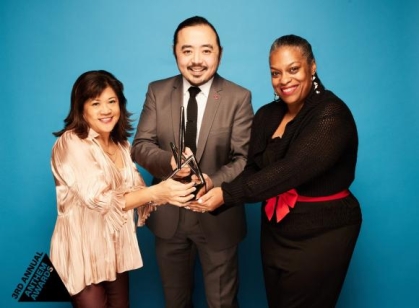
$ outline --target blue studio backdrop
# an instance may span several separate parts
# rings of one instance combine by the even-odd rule
[[[419,300],[419,208],[417,198],[419,176],[418,106],[419,2],[415,0],[396,1],[386,0],[303,0],[299,1],[259,0],[170,1],[100,0],[1,0],[0,5],[0,58],[1,138],[0,167],[1,175],[0,236],[1,252],[0,307],[70,307],[70,303],[20,303],[16,298],[26,270],[38,253],[49,253],[49,244],[56,217],[55,189],[49,162],[54,139],[52,132],[63,128],[63,120],[68,112],[72,84],[81,73],[95,69],[105,69],[115,74],[125,85],[129,111],[134,113],[133,119],[137,122],[149,82],[178,73],[171,47],[173,33],[179,22],[192,15],[203,15],[218,29],[224,51],[219,74],[251,90],[255,111],[273,98],[268,65],[268,51],[273,40],[282,35],[292,33],[306,38],[312,44],[320,77],[325,85],[345,101],[352,110],[358,126],[360,142],[356,179],[351,189],[361,202],[364,222],[339,302],[337,307],[417,307]],[[240,307],[266,307],[259,251],[260,204],[247,204],[248,235],[240,246]],[[163,307],[163,297],[155,258],[153,237],[147,228],[139,228],[138,237],[145,265],[142,269],[131,272],[131,307]],[[205,307],[202,282],[197,271],[196,307]],[[151,176],[140,170],[148,182]]]

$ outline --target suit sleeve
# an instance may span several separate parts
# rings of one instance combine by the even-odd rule
[[[172,154],[171,153],[160,148],[157,133],[157,120],[158,122],[157,112],[156,97],[152,85],[149,85],[144,104],[138,124],[136,134],[133,141],[131,155],[134,161],[143,167],[153,175],[154,177],[162,179],[168,176],[172,171],[170,163]]]

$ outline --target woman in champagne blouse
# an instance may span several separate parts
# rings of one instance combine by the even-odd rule
[[[76,81],[72,89],[70,112],[64,121],[66,126],[60,131],[53,134],[58,137],[52,151],[51,165],[56,187],[58,216],[52,237],[50,254],[52,262],[71,296],[74,307],[129,307],[128,271],[142,267],[142,261],[136,236],[136,223],[133,217],[138,215],[138,225],[143,225],[150,212],[161,204],[168,203],[180,205],[192,198],[193,183],[185,184],[171,180],[164,181],[156,185],[147,187],[131,159],[128,138],[132,129],[123,92],[123,84],[107,71],[90,71],[81,75]]]

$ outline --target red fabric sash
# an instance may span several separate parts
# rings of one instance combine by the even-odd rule
[[[332,195],[316,197],[299,196],[295,188],[288,191],[272,198],[268,199],[265,208],[265,212],[269,220],[271,220],[274,214],[274,210],[276,212],[276,217],[278,223],[281,220],[290,212],[289,208],[294,208],[296,202],[316,202],[327,201],[345,198],[351,193],[346,189],[342,191]],[[276,211],[275,210],[276,205]]]

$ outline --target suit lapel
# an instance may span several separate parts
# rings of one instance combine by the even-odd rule
[[[183,104],[183,83],[182,76],[180,75],[175,78],[172,91],[170,96],[171,112],[172,121],[173,143],[179,148],[179,139],[180,117],[180,109]]]
[[[212,125],[215,120],[215,116],[220,104],[222,100],[222,78],[217,74],[216,74],[210,89],[208,98],[200,129],[198,140],[197,150],[196,157],[198,161],[200,160],[204,151],[205,147]]]

